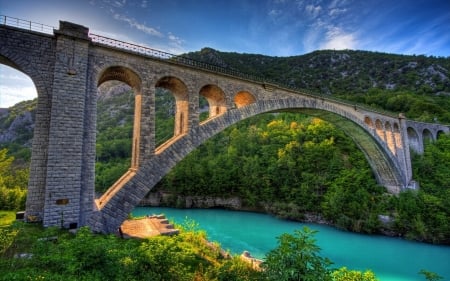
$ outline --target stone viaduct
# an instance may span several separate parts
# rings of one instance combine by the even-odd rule
[[[235,123],[261,113],[285,111],[301,112],[319,117],[334,124],[350,136],[364,153],[379,184],[384,186],[392,193],[397,193],[413,184],[410,154],[410,148],[423,153],[424,139],[435,140],[440,133],[449,133],[449,128],[443,125],[414,122],[401,115],[397,116],[379,113],[356,105],[276,84],[230,70],[128,43],[90,34],[88,28],[68,22],[61,22],[58,29],[0,15],[0,63],[10,66],[28,75],[36,86],[38,97],[27,202],[25,215],[26,221],[41,221],[44,226],[57,226],[72,228],[88,225],[96,232],[114,233],[131,211],[164,175],[189,153],[209,138]],[[117,80],[129,85],[135,93],[135,111],[132,156],[129,170],[100,198],[94,198],[97,93],[99,85],[111,80]],[[155,148],[155,91],[159,86],[171,92],[176,102],[174,136],[161,146]],[[205,97],[209,104],[209,116],[207,120],[199,122],[199,96]]]

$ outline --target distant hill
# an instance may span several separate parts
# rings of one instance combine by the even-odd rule
[[[244,54],[229,52],[222,52],[209,48],[204,48],[200,51],[186,54],[189,58],[256,75],[295,87],[302,88],[325,94],[341,95],[366,93],[370,88],[376,88],[384,90],[405,90],[420,94],[450,95],[450,58],[400,55],[365,51],[343,50],[339,51],[331,50],[317,51],[303,55],[287,57],[275,57],[253,54]]]

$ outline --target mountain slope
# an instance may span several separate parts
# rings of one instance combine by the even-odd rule
[[[295,87],[308,89],[324,94],[357,94],[366,92],[371,88],[375,88],[391,90],[406,90],[421,94],[450,95],[450,58],[442,58],[419,56],[410,56],[363,51],[344,50],[340,51],[329,50],[317,51],[304,55],[288,57],[273,57],[261,55],[222,52],[209,48],[205,48],[200,51],[186,54],[189,58],[234,69],[242,72],[256,75]]]

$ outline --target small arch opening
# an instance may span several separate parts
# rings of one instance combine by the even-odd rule
[[[202,97],[207,101],[208,111],[208,115],[201,118],[202,121],[211,118],[213,118],[226,112],[227,111],[225,94],[222,89],[215,85],[207,85],[202,87],[199,93],[201,98]],[[202,109],[201,104],[200,105],[201,100],[199,100],[199,108]]]
[[[374,127],[374,125],[371,118],[367,116],[364,118],[364,122],[368,127],[373,129]]]
[[[407,130],[408,139],[410,148],[416,152],[417,153],[421,153],[422,151],[421,146],[420,148],[420,143],[418,135],[415,129],[411,127],[408,127]]]
[[[245,91],[241,91],[237,93],[234,98],[234,102],[237,108],[241,108],[241,107],[249,105],[256,102],[256,98],[249,92]]]
[[[134,71],[128,68],[120,66],[112,66],[107,68],[100,74],[97,85],[97,125],[96,148],[96,174],[95,181],[96,191],[103,192],[115,183],[130,169],[137,169],[139,164],[140,125],[141,113],[141,79]]]
[[[156,104],[161,108],[156,108],[157,115],[156,118],[156,146],[159,146],[175,138],[187,133],[189,129],[189,102],[188,89],[184,82],[177,78],[172,76],[165,76],[158,80],[155,85],[156,89]],[[162,120],[166,120],[163,123]]]

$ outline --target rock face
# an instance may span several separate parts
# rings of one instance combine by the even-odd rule
[[[157,192],[159,193],[149,193],[147,197],[141,201],[140,205],[151,206],[155,207],[160,206],[173,206],[175,202],[177,207],[184,208],[223,208],[237,210],[242,210],[242,203],[240,198],[236,197],[224,198],[220,197],[206,196],[174,196],[170,194]]]
[[[21,114],[15,117],[14,119],[6,129],[0,131],[0,143],[12,142],[20,138],[25,134],[32,136],[33,131],[34,127],[34,121],[32,112],[26,111]],[[0,114],[0,118],[4,117],[7,118],[8,116],[8,111],[6,110]],[[31,139],[26,139],[29,141]]]

